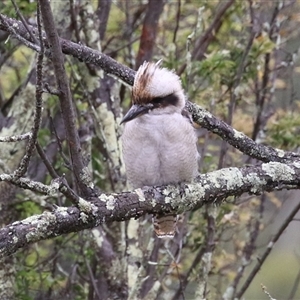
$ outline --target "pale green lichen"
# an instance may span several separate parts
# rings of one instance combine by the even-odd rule
[[[162,193],[164,195],[172,199],[175,199],[179,197],[180,195],[177,187],[175,186],[169,186],[163,190]]]
[[[86,185],[92,189],[94,188],[94,184],[91,178],[90,171],[88,168],[89,167],[84,167],[82,170],[81,174],[80,172],[80,178]]]
[[[286,152],[280,149],[276,149],[278,148],[274,149],[276,150],[278,156],[280,157],[284,157],[285,153]]]
[[[18,224],[15,225],[21,224],[27,225],[30,224],[36,224],[40,222],[40,218],[42,218],[38,215],[35,215],[31,216],[19,222],[18,222],[13,223],[14,226],[15,224],[16,223]]]
[[[62,217],[69,217],[70,213],[69,215],[69,208],[67,207],[57,207],[55,210],[55,212],[60,213],[58,214]]]
[[[198,184],[194,184],[192,183],[190,184],[186,184],[185,191],[185,193],[186,197],[184,201],[181,201],[179,209],[179,212],[182,212],[189,208],[189,205],[187,205],[186,200],[188,200],[192,206],[196,203],[197,203],[199,199],[204,198],[205,193],[206,189],[204,186]]]
[[[229,286],[224,293],[222,297],[222,299],[227,300],[232,299],[233,295],[233,294],[235,290],[232,286]]]
[[[44,212],[42,216],[33,216],[26,219],[20,222],[22,224],[26,224],[35,225],[36,227],[31,231],[27,233],[25,237],[26,237],[27,242],[33,242],[38,241],[42,239],[46,239],[48,236],[52,234],[53,233],[49,230],[49,226],[56,221],[56,218],[54,214],[49,212]]]
[[[237,168],[229,168],[227,169],[218,170],[210,174],[209,178],[207,179],[207,183],[208,184],[203,187],[204,190],[210,189],[213,187],[217,188],[221,188],[221,181],[223,185],[224,183],[228,189],[231,189],[240,187],[243,183],[243,175],[239,169]],[[219,179],[223,179],[222,181]]]
[[[238,139],[242,139],[246,137],[245,136],[242,132],[240,132],[234,129],[233,131],[234,135],[234,138]]]
[[[105,144],[107,148],[107,152],[109,153],[111,162],[112,162],[113,166],[114,167],[119,166],[120,154],[117,135],[115,117],[112,111],[108,109],[107,104],[108,103],[102,103],[98,108],[97,110],[99,118],[101,122],[101,125],[102,135],[105,140]]]
[[[129,289],[132,289],[136,284],[136,283],[138,276],[138,269],[136,265],[133,265],[129,264],[128,267],[128,285]]]
[[[78,205],[79,208],[81,212],[87,213],[88,214],[92,212],[92,211],[96,211],[98,210],[96,206],[90,202],[87,201],[82,198],[79,198]]]
[[[170,194],[170,190],[167,188],[163,190],[162,193],[163,195],[168,196]]]
[[[206,189],[210,188],[210,185],[211,184],[216,188],[220,188],[220,180],[219,180],[223,175],[224,172],[222,170],[218,170],[213,173],[211,173],[209,179],[210,184],[209,184],[204,185],[203,188],[203,189],[207,190]]]
[[[164,199],[165,203],[169,203],[174,207],[178,207],[182,201],[181,197],[176,186],[169,186],[163,190],[162,193],[165,197]]]
[[[265,180],[261,178],[255,173],[250,173],[246,175],[245,179],[251,183],[251,187],[250,191],[253,193],[257,193],[261,191],[261,187],[267,183],[266,180]]]
[[[224,173],[228,176],[224,177],[226,178],[227,185],[229,189],[236,187],[241,187],[243,184],[243,175],[241,171],[239,169],[235,168],[229,168],[230,172],[231,170],[230,174],[228,174]]]
[[[118,258],[116,258],[111,261],[111,265],[109,269],[108,267],[109,276],[108,274],[109,278],[109,279],[116,280],[117,280],[120,275],[120,274],[124,274],[124,269],[123,265]]]
[[[58,191],[60,186],[59,184],[56,180],[52,180],[48,191],[47,192],[48,195],[53,196],[56,194],[57,194]]]
[[[156,239],[152,237],[150,237],[149,240],[148,244],[146,249],[148,252],[149,253],[153,250]],[[151,229],[152,231],[152,228]]]
[[[300,167],[300,162],[293,162],[293,165],[297,168],[299,169]]]
[[[137,237],[138,236],[138,232],[139,230],[140,224],[139,220],[134,219],[130,219],[128,223],[127,230],[127,234],[129,239],[132,239]]]
[[[171,202],[173,198],[167,196],[166,195],[165,200],[166,205],[167,203],[171,203]]]
[[[153,285],[149,292],[148,291],[147,295],[148,298],[146,299],[156,299],[159,289],[161,286],[161,282],[158,280],[156,280]]]
[[[95,228],[93,229],[92,230],[92,235],[93,233],[94,240],[99,248],[100,249],[102,248],[104,239],[103,240],[103,236],[100,233],[99,229]]]
[[[294,177],[295,172],[292,168],[285,164],[277,162],[270,162],[262,165],[262,170],[269,176],[274,180],[284,180],[288,181],[293,179]]]
[[[145,197],[143,192],[142,189],[139,188],[135,190],[135,191],[138,196],[138,200],[141,202],[145,202]]]
[[[156,199],[152,199],[150,203],[151,203],[152,207],[155,207],[157,203],[155,200]]]
[[[115,207],[115,201],[114,196],[110,195],[102,194],[97,198],[101,201],[104,202],[106,202],[106,209],[111,210],[113,210]]]
[[[87,214],[81,211],[80,214],[79,220],[80,219],[81,219],[83,223],[88,223],[88,218],[89,218]]]
[[[101,194],[98,198],[99,200],[103,202],[107,202],[108,201],[108,197],[110,197],[105,194]]]
[[[109,196],[108,197],[108,201],[106,203],[106,208],[109,210],[114,210],[115,208],[115,202],[116,202],[113,196],[111,195]]]

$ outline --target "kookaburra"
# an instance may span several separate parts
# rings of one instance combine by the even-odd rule
[[[146,186],[164,185],[186,181],[190,181],[198,174],[198,155],[196,143],[197,138],[188,113],[184,110],[185,104],[185,97],[180,78],[174,72],[160,66],[160,61],[157,63],[145,62],[139,68],[136,74],[132,91],[132,101],[133,105],[123,119],[121,123],[125,123],[124,130],[122,137],[123,151],[123,156],[128,180],[133,188],[139,188]],[[157,236],[161,238],[166,237],[173,237],[176,230],[176,223],[177,217],[173,214],[154,216],[153,220],[154,228]]]

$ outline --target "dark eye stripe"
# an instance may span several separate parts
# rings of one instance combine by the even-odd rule
[[[151,102],[154,106],[155,107],[165,107],[169,105],[177,106],[179,100],[177,96],[174,94],[170,94],[170,95],[163,97],[158,97],[154,98]]]

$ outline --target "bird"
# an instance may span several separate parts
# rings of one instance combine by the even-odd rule
[[[161,67],[161,61],[155,62],[145,62],[137,69],[132,90],[132,106],[120,122],[125,125],[121,136],[123,157],[128,183],[135,189],[145,186],[153,186],[190,182],[198,175],[198,166],[199,154],[197,150],[197,138],[190,114],[185,109],[186,98],[180,78],[174,71]],[[154,230],[158,238],[173,238],[176,231],[177,215],[165,213],[153,216]]]

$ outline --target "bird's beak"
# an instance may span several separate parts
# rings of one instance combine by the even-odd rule
[[[151,104],[142,105],[134,104],[129,110],[125,116],[123,118],[120,124],[125,123],[132,120],[137,117],[146,113],[151,109],[153,105]]]

